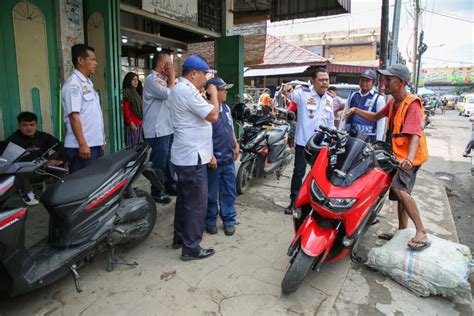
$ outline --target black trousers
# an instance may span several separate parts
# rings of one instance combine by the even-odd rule
[[[304,176],[306,172],[306,164],[304,152],[304,146],[296,145],[295,148],[295,155],[294,168],[292,177],[291,182],[291,191],[290,198],[293,202],[295,200],[301,187]]]
[[[175,208],[174,231],[174,241],[177,242],[181,241],[183,245],[182,251],[182,255],[198,255],[201,249],[200,244],[205,227],[205,223],[207,211],[208,197],[208,189],[207,164],[199,164],[194,166],[174,166],[178,177],[177,188],[177,196]]]

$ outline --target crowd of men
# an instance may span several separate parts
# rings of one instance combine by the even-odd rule
[[[208,76],[215,72],[210,69],[205,59],[197,55],[191,55],[184,61],[182,74],[176,83],[175,68],[169,55],[165,53],[156,53],[153,59],[153,71],[146,77],[143,89],[143,126],[144,138],[151,148],[151,160],[155,169],[160,170],[166,175],[165,191],[151,186],[151,194],[156,202],[165,204],[171,201],[169,195],[176,195],[173,248],[182,250],[181,259],[185,261],[206,258],[214,254],[214,250],[200,247],[204,230],[211,234],[217,233],[216,219],[219,214],[223,222],[225,234],[231,236],[235,231],[236,216],[235,161],[239,154],[239,147],[233,131],[233,123],[229,107],[225,104],[226,92],[231,86],[221,78]],[[423,109],[420,99],[404,90],[411,77],[409,71],[404,65],[394,65],[388,69],[378,71],[385,79],[386,93],[392,95],[392,99],[386,106],[384,97],[374,90],[377,73],[369,69],[360,75],[360,89],[350,95],[345,104],[337,95],[337,89],[329,89],[329,75],[326,69],[317,69],[314,73],[311,86],[294,89],[291,85],[284,87],[283,94],[296,105],[295,159],[290,194],[291,203],[284,213],[292,214],[295,200],[306,172],[304,146],[320,125],[367,133],[374,141],[386,139],[400,162],[400,166],[393,179],[390,198],[398,201],[399,229],[406,228],[408,217],[416,224],[416,234],[407,246],[418,251],[429,246],[425,229],[422,224],[416,204],[411,195],[418,169],[427,159],[426,141],[422,128]],[[104,123],[98,95],[90,78],[97,65],[94,48],[83,44],[78,44],[72,47],[72,59],[75,69],[62,87],[63,118],[66,128],[62,162],[66,159],[70,174],[81,170],[103,155],[105,143]],[[24,122],[38,121],[36,117],[25,119],[24,115],[17,117],[21,133],[29,138],[44,137],[40,132],[24,133],[21,127]],[[28,196],[28,187],[22,191],[25,201],[35,197]],[[268,104],[269,94],[266,90],[262,103]]]

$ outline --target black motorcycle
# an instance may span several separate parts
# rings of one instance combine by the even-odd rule
[[[150,150],[146,144],[140,144],[101,158],[89,166],[48,186],[40,199],[50,216],[49,235],[29,249],[25,248],[25,225],[28,209],[14,203],[16,193],[14,187],[16,177],[37,174],[55,176],[50,173],[58,171],[57,167],[48,166],[47,160],[40,159],[30,162],[18,162],[24,154],[24,149],[10,143],[0,159],[0,291],[13,296],[28,292],[52,283],[71,272],[78,292],[82,291],[78,268],[89,261],[100,252],[108,251],[107,271],[112,271],[115,264],[137,265],[115,258],[114,253],[115,246],[133,247],[141,243],[150,235],[156,220],[156,204],[146,192],[131,187],[141,173],[157,187],[162,187],[162,180],[150,166],[148,162]]]
[[[244,125],[243,134],[240,140],[240,148],[242,151],[241,160],[241,164],[237,174],[237,192],[242,195],[248,188],[252,179],[265,176],[271,173],[276,173],[277,179],[279,179],[286,166],[290,163],[292,157],[291,150],[288,145],[288,134],[290,130],[290,125],[285,122],[281,122],[268,117],[255,116],[251,116],[249,121],[253,124],[245,127]]]

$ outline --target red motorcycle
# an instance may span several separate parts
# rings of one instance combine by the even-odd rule
[[[310,138],[305,148],[305,159],[313,167],[305,179],[295,202],[295,210],[292,215],[296,234],[287,252],[291,258],[289,267],[282,281],[282,291],[286,294],[296,291],[310,269],[318,270],[323,263],[337,261],[348,256],[359,263],[361,259],[354,253],[362,238],[381,210],[392,179],[392,172],[398,161],[391,153],[390,148],[383,142],[370,143],[368,137],[364,134],[350,135],[346,132],[320,126],[320,130]]]

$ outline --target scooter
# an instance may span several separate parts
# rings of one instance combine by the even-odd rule
[[[240,147],[242,151],[240,168],[237,173],[237,192],[242,195],[248,188],[253,178],[264,177],[271,173],[276,173],[277,179],[279,179],[286,166],[290,163],[292,157],[291,150],[288,145],[288,134],[290,130],[290,125],[285,122],[280,122],[271,118],[252,115],[249,120],[254,123],[250,126],[244,126],[244,131],[240,141]]]
[[[295,234],[287,253],[291,258],[288,269],[281,283],[283,293],[288,294],[297,290],[310,270],[319,270],[323,263],[337,261],[350,256],[352,260],[359,262],[361,258],[357,256],[356,250],[362,238],[381,210],[392,179],[392,172],[397,162],[390,149],[383,141],[371,144],[367,135],[361,134],[351,136],[346,132],[320,126],[320,130],[310,138],[305,148],[305,158],[312,168],[304,181],[296,200],[293,215]]]
[[[70,273],[73,277],[77,291],[81,293],[82,287],[78,269],[99,253],[108,251],[107,271],[112,271],[115,264],[136,265],[116,258],[114,254],[115,247],[119,245],[126,248],[137,246],[150,235],[156,220],[156,206],[152,198],[146,192],[133,188],[134,181],[142,174],[157,187],[162,187],[162,179],[148,164],[150,150],[146,144],[140,144],[101,158],[89,166],[48,186],[40,199],[50,216],[49,235],[30,248],[25,248],[25,224],[28,213],[28,209],[18,205],[10,197],[16,194],[14,187],[16,177],[37,174],[54,176],[52,172],[65,170],[57,167],[48,166],[46,159],[40,159],[30,162],[18,162],[25,150],[11,142],[0,159],[0,290],[14,296],[35,290],[52,283]]]

